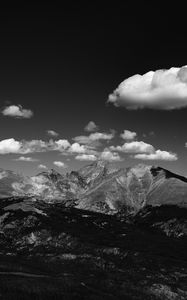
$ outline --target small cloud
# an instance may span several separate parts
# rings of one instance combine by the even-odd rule
[[[35,159],[31,157],[20,156],[19,158],[13,160],[18,161],[31,162],[35,162],[39,160],[37,159]]]
[[[154,148],[153,146],[142,141],[134,141],[130,142],[127,142],[125,143],[121,146],[112,146],[109,148],[113,151],[118,151],[126,153],[150,153],[154,152]]]
[[[52,145],[55,151],[56,150],[63,151],[69,148],[71,145],[68,140],[64,139],[60,139],[54,142],[52,140]]]
[[[0,174],[0,180],[6,177],[8,177],[8,175],[9,175],[7,171],[1,171]]]
[[[98,130],[99,128],[100,127],[96,125],[95,122],[91,121],[85,126],[84,130],[88,132],[93,132]]]
[[[110,133],[103,133],[99,132],[91,133],[90,135],[86,136],[80,135],[82,136],[78,136],[72,139],[74,140],[74,141],[79,143],[82,144],[93,145],[91,144],[97,143],[102,140],[107,141],[109,141],[114,138],[115,134],[115,131],[113,130],[112,129]]]
[[[78,143],[73,143],[68,150],[68,152],[73,153],[85,153],[87,150],[86,146],[82,145],[81,145]]]
[[[41,169],[48,169],[47,166],[46,166],[42,164],[38,165],[38,168]]]
[[[166,151],[157,150],[153,153],[147,154],[136,154],[134,157],[134,158],[144,160],[161,160],[172,161],[176,161],[178,159],[177,154]]]
[[[108,149],[106,148],[102,153],[101,151],[100,158],[100,159],[112,162],[113,161],[120,161],[122,160],[118,153],[116,152],[112,152]]]
[[[67,166],[64,162],[58,161],[54,161],[53,164],[58,167],[61,168],[66,168]]]
[[[93,154],[80,154],[75,157],[76,160],[85,161],[93,161],[97,160],[97,157]]]
[[[56,131],[52,130],[48,130],[46,131],[49,136],[53,137],[57,137],[59,135]]]
[[[14,117],[14,118],[23,119],[28,119],[32,117],[33,115],[33,114],[32,110],[28,109],[24,109],[21,105],[11,105],[6,107],[2,110],[2,114],[5,116]]]
[[[121,138],[125,140],[133,140],[137,135],[137,133],[135,132],[133,132],[129,130],[123,130],[125,131],[121,134],[120,135]]]
[[[180,68],[173,67],[167,70],[150,71],[142,75],[137,74],[126,79],[125,79],[109,97],[108,102],[112,103],[116,106],[122,106],[130,110],[141,109],[145,108],[163,110],[170,110],[179,109],[187,107],[187,66],[184,66]]]

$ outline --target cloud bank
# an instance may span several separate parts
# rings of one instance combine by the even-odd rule
[[[172,161],[176,161],[178,158],[176,153],[169,152],[167,151],[157,150],[150,144],[146,143],[142,141],[134,141],[130,142],[127,142],[125,143],[121,146],[111,146],[110,149],[112,151],[116,151],[123,152],[129,154],[135,154],[132,158],[144,160],[161,160]]]
[[[167,110],[181,109],[182,108],[187,107],[187,66],[184,66],[180,68],[173,67],[167,70],[150,71],[142,75],[137,74],[126,79],[121,83],[113,93],[109,95],[108,102],[112,103],[116,106],[122,106],[130,110],[141,109],[146,108],[150,109]]]
[[[142,141],[128,141],[121,145],[112,145],[106,148],[102,149],[98,148],[94,148],[89,145],[83,144],[82,145],[77,142],[71,144],[68,140],[64,139],[44,141],[42,140],[18,141],[13,138],[2,140],[0,142],[0,155],[11,154],[19,154],[26,155],[24,154],[43,152],[55,151],[60,153],[61,155],[72,156],[77,160],[82,161],[94,161],[100,159],[110,161],[120,161],[123,159],[119,154],[119,152],[131,155],[133,154],[132,158],[146,160],[163,160],[174,161],[178,159],[177,154],[171,152],[165,151],[159,149],[155,149],[151,144],[146,143]],[[32,162],[37,161],[37,159],[25,156],[21,156],[13,160],[19,161],[23,161]],[[60,166],[60,164],[57,165]]]
[[[166,151],[157,150],[153,153],[149,154],[137,154],[133,157],[137,159],[148,160],[161,160],[172,161],[176,161],[178,159],[176,154],[174,153],[173,153]]]
[[[32,110],[28,109],[24,109],[21,105],[11,105],[6,107],[2,110],[2,114],[5,116],[7,116],[20,119],[28,119],[32,117],[33,115],[33,114]]]

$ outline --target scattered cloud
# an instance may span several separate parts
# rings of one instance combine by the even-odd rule
[[[152,71],[148,72],[143,75],[138,74],[130,77],[123,81],[113,93],[109,97],[108,102],[112,103],[116,106],[122,106],[130,110],[147,108],[151,109],[168,110],[178,109],[182,108],[187,107],[187,66],[184,66],[180,68],[173,67],[167,70],[162,70]]]
[[[147,154],[137,154],[133,157],[137,159],[148,160],[161,160],[172,161],[176,161],[178,159],[177,154],[166,151],[157,150],[153,153]]]
[[[93,132],[98,130],[99,128],[100,127],[96,125],[95,122],[91,121],[85,126],[84,130],[88,132]]]
[[[19,158],[13,160],[18,161],[31,162],[35,162],[39,160],[37,159],[35,159],[31,157],[20,156]]]
[[[47,134],[52,137],[57,137],[59,135],[56,131],[52,130],[47,130]]]
[[[97,156],[93,154],[80,154],[75,157],[76,160],[85,161],[93,161],[97,160]]]
[[[20,141],[16,141],[13,137],[9,139],[5,139],[0,141],[0,154],[20,154],[25,155],[25,154],[41,152],[54,151],[58,151],[62,154],[67,155],[74,155],[76,160],[92,161],[100,159],[111,161],[121,161],[122,159],[118,152],[129,154],[135,154],[133,157],[137,159],[152,160],[164,160],[173,161],[178,159],[177,154],[167,151],[157,150],[150,144],[146,143],[142,141],[129,141],[124,143],[123,145],[111,146],[102,150],[97,151],[89,145],[83,144],[82,145],[77,142],[70,144],[68,140],[62,139],[56,141],[50,140],[51,141],[35,140],[26,141],[24,140]],[[20,161],[33,162],[38,160],[31,157],[25,156],[21,156],[13,160]],[[65,167],[65,164],[62,162],[54,162],[55,165],[59,167]],[[186,145],[187,148],[187,142]]]
[[[61,168],[66,168],[67,166],[64,162],[58,161],[54,161],[53,164],[58,167]]]
[[[33,115],[33,114],[32,110],[28,109],[24,109],[21,105],[11,105],[6,107],[2,110],[2,114],[5,116],[14,117],[14,118],[23,119],[28,119],[32,117]]]
[[[134,140],[132,139],[136,138],[137,134],[136,132],[133,132],[129,130],[124,130],[124,132],[120,134],[120,137],[125,140]]]
[[[42,169],[48,169],[46,165],[41,164],[37,166],[39,167],[37,168]]]
[[[106,149],[103,150],[103,152],[101,152],[100,157],[100,159],[112,162],[113,161],[120,161],[122,160],[118,153],[117,152],[113,152],[106,148]]]
[[[154,148],[153,146],[142,141],[134,141],[130,142],[127,142],[125,143],[121,146],[112,146],[109,148],[113,151],[118,151],[126,153],[150,153],[154,152]]]

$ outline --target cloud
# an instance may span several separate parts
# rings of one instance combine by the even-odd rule
[[[68,150],[68,152],[73,153],[85,153],[87,150],[87,148],[83,145],[78,144],[80,143],[73,143]]]
[[[51,141],[52,148],[55,150],[63,151],[69,148],[71,145],[68,140],[64,139],[60,139],[56,141],[55,142]]]
[[[0,141],[0,154],[8,154],[12,153],[19,154],[24,154],[38,152],[45,152],[48,147],[48,143],[45,142],[41,140],[21,141],[17,141],[13,138],[9,138],[11,139],[5,139]]]
[[[20,156],[19,158],[13,160],[18,161],[32,162],[38,161],[38,159],[35,159],[31,157]]]
[[[176,161],[178,159],[177,154],[166,151],[157,150],[153,153],[147,154],[137,154],[133,157],[137,159],[148,160],[161,160],[172,161]]]
[[[2,114],[5,116],[13,117],[16,118],[21,119],[25,119],[23,118],[27,119],[31,118],[33,115],[33,114],[32,110],[28,109],[23,109],[21,105],[11,105],[6,107],[2,110]]]
[[[135,132],[133,132],[129,130],[123,130],[125,131],[121,134],[120,135],[121,138],[125,140],[133,140],[137,135],[137,133]]]
[[[108,141],[114,138],[115,134],[115,131],[113,130],[112,129],[110,133],[103,133],[99,132],[91,133],[90,135],[86,136],[83,135],[79,136],[73,138],[74,141],[79,143],[81,144],[94,145],[94,143],[99,141],[102,140]]]
[[[184,67],[178,68],[174,67],[167,70],[162,70],[152,71],[148,72],[143,75],[138,74],[130,77],[123,81],[117,88],[109,97],[108,102],[112,103],[116,106],[122,106],[130,110],[135,109],[140,109],[147,108],[151,109],[168,110],[178,109],[182,108],[187,107],[187,66],[182,66]]]
[[[8,177],[8,175],[9,175],[7,171],[1,171],[0,174],[0,180],[6,177]]]
[[[56,131],[52,130],[47,130],[47,134],[52,137],[57,137],[59,135]]]
[[[38,165],[38,168],[41,169],[48,169],[47,166],[46,166],[42,164]]]
[[[80,154],[75,157],[76,160],[85,161],[93,161],[97,160],[97,157],[93,154]]]
[[[24,141],[24,140],[19,143],[21,143],[21,147],[19,153],[25,154],[30,153],[40,152],[44,152],[48,150],[50,150],[50,145],[49,143],[42,140],[38,140]]]
[[[113,151],[118,151],[128,153],[150,153],[154,152],[154,148],[153,146],[142,141],[131,141],[133,142],[128,142],[124,143],[122,146],[112,146],[109,148]]]
[[[0,154],[10,154],[8,153],[26,154],[40,152],[54,151],[58,151],[65,154],[88,153],[92,154],[94,152],[90,147],[76,143],[71,144],[66,140],[61,139],[56,141],[50,140],[51,141],[36,140],[24,141],[26,140],[18,141],[17,141],[13,138],[9,138],[11,139],[7,139],[0,141]]]
[[[0,142],[0,154],[1,154],[18,153],[19,153],[19,152],[21,148],[21,143],[17,141],[13,138],[9,138],[11,139],[5,139],[1,141]]]
[[[96,122],[91,121],[85,126],[84,130],[88,132],[91,132],[96,131],[100,128],[94,123]]]
[[[66,168],[67,167],[65,163],[60,161],[54,161],[53,164],[58,167],[61,168]]]
[[[116,152],[112,152],[108,149],[107,148],[102,151],[104,152],[101,152],[100,157],[100,159],[112,162],[113,161],[120,161],[122,160],[118,153]]]

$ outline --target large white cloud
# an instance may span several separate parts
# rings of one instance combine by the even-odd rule
[[[144,160],[161,160],[172,161],[176,161],[178,158],[176,154],[174,153],[173,153],[166,151],[157,150],[153,153],[147,154],[136,154],[134,157],[134,158]]]
[[[19,153],[21,149],[21,145],[22,146],[20,142],[15,140],[14,138],[9,138],[11,139],[5,139],[1,141],[0,142],[0,154],[18,153]]]
[[[121,146],[112,146],[109,148],[113,151],[118,151],[128,153],[150,153],[154,152],[154,147],[150,144],[146,143],[142,141],[133,141],[131,142],[127,142],[125,143]]]
[[[138,74],[128,78],[121,83],[117,88],[109,97],[108,102],[112,103],[116,106],[123,106],[129,109],[140,109],[144,108],[166,110],[179,109],[187,106],[187,66],[179,68],[174,67],[167,70],[162,70],[152,71],[148,72],[143,75]]]
[[[2,110],[2,114],[5,116],[7,116],[21,119],[25,118],[26,119],[30,118],[34,115],[33,114],[32,110],[28,109],[24,109],[21,105],[11,105],[6,107]]]

